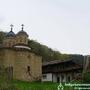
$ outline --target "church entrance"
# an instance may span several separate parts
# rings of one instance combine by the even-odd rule
[[[13,67],[11,66],[6,68],[7,74],[9,80],[13,79]]]

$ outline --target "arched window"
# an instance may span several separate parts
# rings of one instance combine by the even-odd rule
[[[20,38],[20,42],[23,42],[22,38],[21,40]]]
[[[25,37],[25,43],[27,43],[27,37]]]
[[[30,66],[27,66],[27,71],[30,72]]]

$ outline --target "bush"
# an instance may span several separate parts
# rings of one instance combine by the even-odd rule
[[[86,83],[90,83],[90,72],[88,72],[84,74],[83,82]]]
[[[12,84],[12,80],[8,78],[8,74],[5,68],[4,67],[0,67],[0,90],[18,90],[14,84],[13,82]]]

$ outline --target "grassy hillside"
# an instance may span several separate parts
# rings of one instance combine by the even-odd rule
[[[57,60],[60,60],[69,59],[69,55],[60,53],[59,51],[55,50],[54,50],[51,48],[38,42],[34,40],[30,40],[29,38],[28,43],[29,47],[30,46],[32,52],[33,52],[38,55],[42,56],[43,61]],[[5,39],[6,32],[1,32],[0,30],[0,44],[4,43],[3,42],[4,37]]]
[[[73,54],[75,55],[71,54],[64,54],[56,50],[54,50],[51,48],[38,42],[34,40],[30,40],[29,39],[28,44],[30,47],[32,52],[36,53],[38,55],[42,56],[43,61],[47,62],[45,61],[58,60],[64,60],[73,59],[77,60],[81,63],[83,61],[79,61],[83,59],[83,56],[78,54]],[[5,39],[6,32],[4,32],[0,31],[0,44],[2,44],[4,37]]]

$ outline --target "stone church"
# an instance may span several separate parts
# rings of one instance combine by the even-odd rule
[[[0,66],[3,65],[8,71],[9,76],[13,78],[14,79],[28,81],[33,81],[40,80],[42,75],[42,57],[35,54],[36,53],[31,52],[31,48],[28,45],[28,34],[22,29],[24,29],[24,25],[22,25],[21,31],[19,31],[16,35],[13,31],[13,25],[11,25],[11,29],[10,32],[7,33],[3,41],[3,43],[4,44],[0,45]]]

